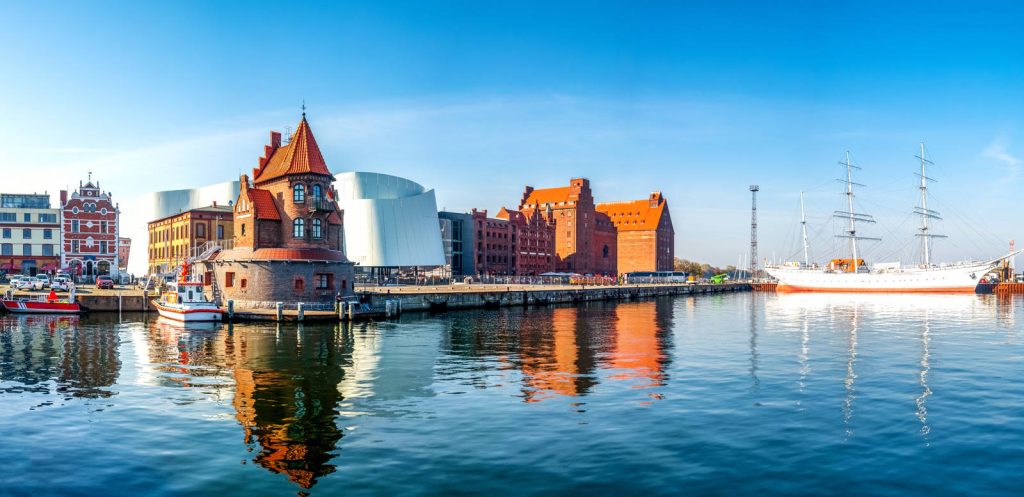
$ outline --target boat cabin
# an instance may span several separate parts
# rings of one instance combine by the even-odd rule
[[[163,294],[163,301],[167,303],[177,304],[198,303],[204,303],[208,302],[203,292],[203,286],[201,282],[180,282],[171,284],[170,289]]]
[[[835,271],[852,273],[861,270],[861,268],[867,269],[866,262],[862,259],[857,259],[855,264],[855,259],[832,259],[829,264],[829,269]]]

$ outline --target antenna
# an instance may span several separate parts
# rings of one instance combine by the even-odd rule
[[[805,215],[804,202],[804,192],[801,190],[800,195],[801,223],[803,247],[804,264],[809,267],[809,258],[808,241],[806,224],[807,224]]]
[[[919,228],[920,233],[916,235],[921,237],[922,245],[922,260],[924,267],[930,267],[931,251],[931,245],[930,240],[933,238],[945,238],[945,235],[937,235],[929,233],[929,218],[938,220],[942,219],[937,211],[929,210],[927,206],[927,181],[935,182],[935,180],[926,176],[926,164],[935,164],[925,158],[924,142],[920,143],[920,156],[915,156],[921,160],[921,172],[917,174],[920,178],[920,190],[921,196],[920,198],[921,206],[914,209],[915,213],[921,216],[921,225]]]
[[[755,280],[758,271],[757,266],[757,209],[756,196],[759,189],[759,185],[752,185],[748,188],[752,194],[751,232],[750,261],[750,266],[751,278]]]

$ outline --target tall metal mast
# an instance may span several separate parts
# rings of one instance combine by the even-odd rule
[[[802,190],[800,194],[801,222],[803,248],[804,262],[806,266],[809,266],[809,258],[808,241],[806,225],[806,220],[804,206],[804,193]]]
[[[752,279],[757,277],[757,212],[756,195],[759,190],[759,185],[751,185],[749,188],[752,194],[752,207],[751,228],[750,271]]]
[[[859,261],[857,247],[857,240],[873,240],[877,241],[881,238],[863,237],[857,235],[856,222],[874,223],[875,221],[871,215],[858,213],[855,212],[853,202],[854,198],[853,185],[866,186],[852,181],[852,170],[861,168],[851,164],[849,151],[846,151],[845,158],[845,162],[840,162],[846,169],[846,179],[837,180],[846,183],[847,211],[835,211],[833,216],[839,218],[848,220],[848,227],[846,231],[847,235],[836,235],[839,237],[849,239],[850,252],[852,259],[854,274],[859,270]]]
[[[920,206],[915,208],[915,213],[921,216],[921,224],[919,228],[920,233],[916,235],[921,237],[922,247],[922,262],[925,267],[930,267],[931,263],[931,245],[930,240],[933,238],[945,238],[944,235],[931,234],[929,231],[929,218],[938,220],[942,219],[937,211],[928,209],[927,204],[927,181],[935,182],[935,180],[926,176],[926,164],[934,164],[925,158],[924,144],[923,141],[920,145],[921,152],[919,156],[921,169],[918,175],[920,178]]]

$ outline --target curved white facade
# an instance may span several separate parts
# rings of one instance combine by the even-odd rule
[[[190,189],[160,191],[146,194],[142,199],[141,206],[144,212],[144,218],[147,222],[153,220],[160,219],[192,209],[209,206],[215,203],[222,205],[228,205],[237,199],[240,185],[238,181],[229,181],[208,186]]]
[[[336,175],[336,186],[339,206],[344,210],[344,231],[346,257],[362,266],[386,267],[405,266],[438,266],[446,264],[441,240],[435,195],[433,190],[428,190],[413,181],[390,175],[365,172],[349,172]]]

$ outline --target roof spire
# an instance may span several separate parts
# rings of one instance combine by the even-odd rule
[[[306,107],[305,100],[303,97],[301,109],[302,109],[302,118],[305,119],[306,115]]]

